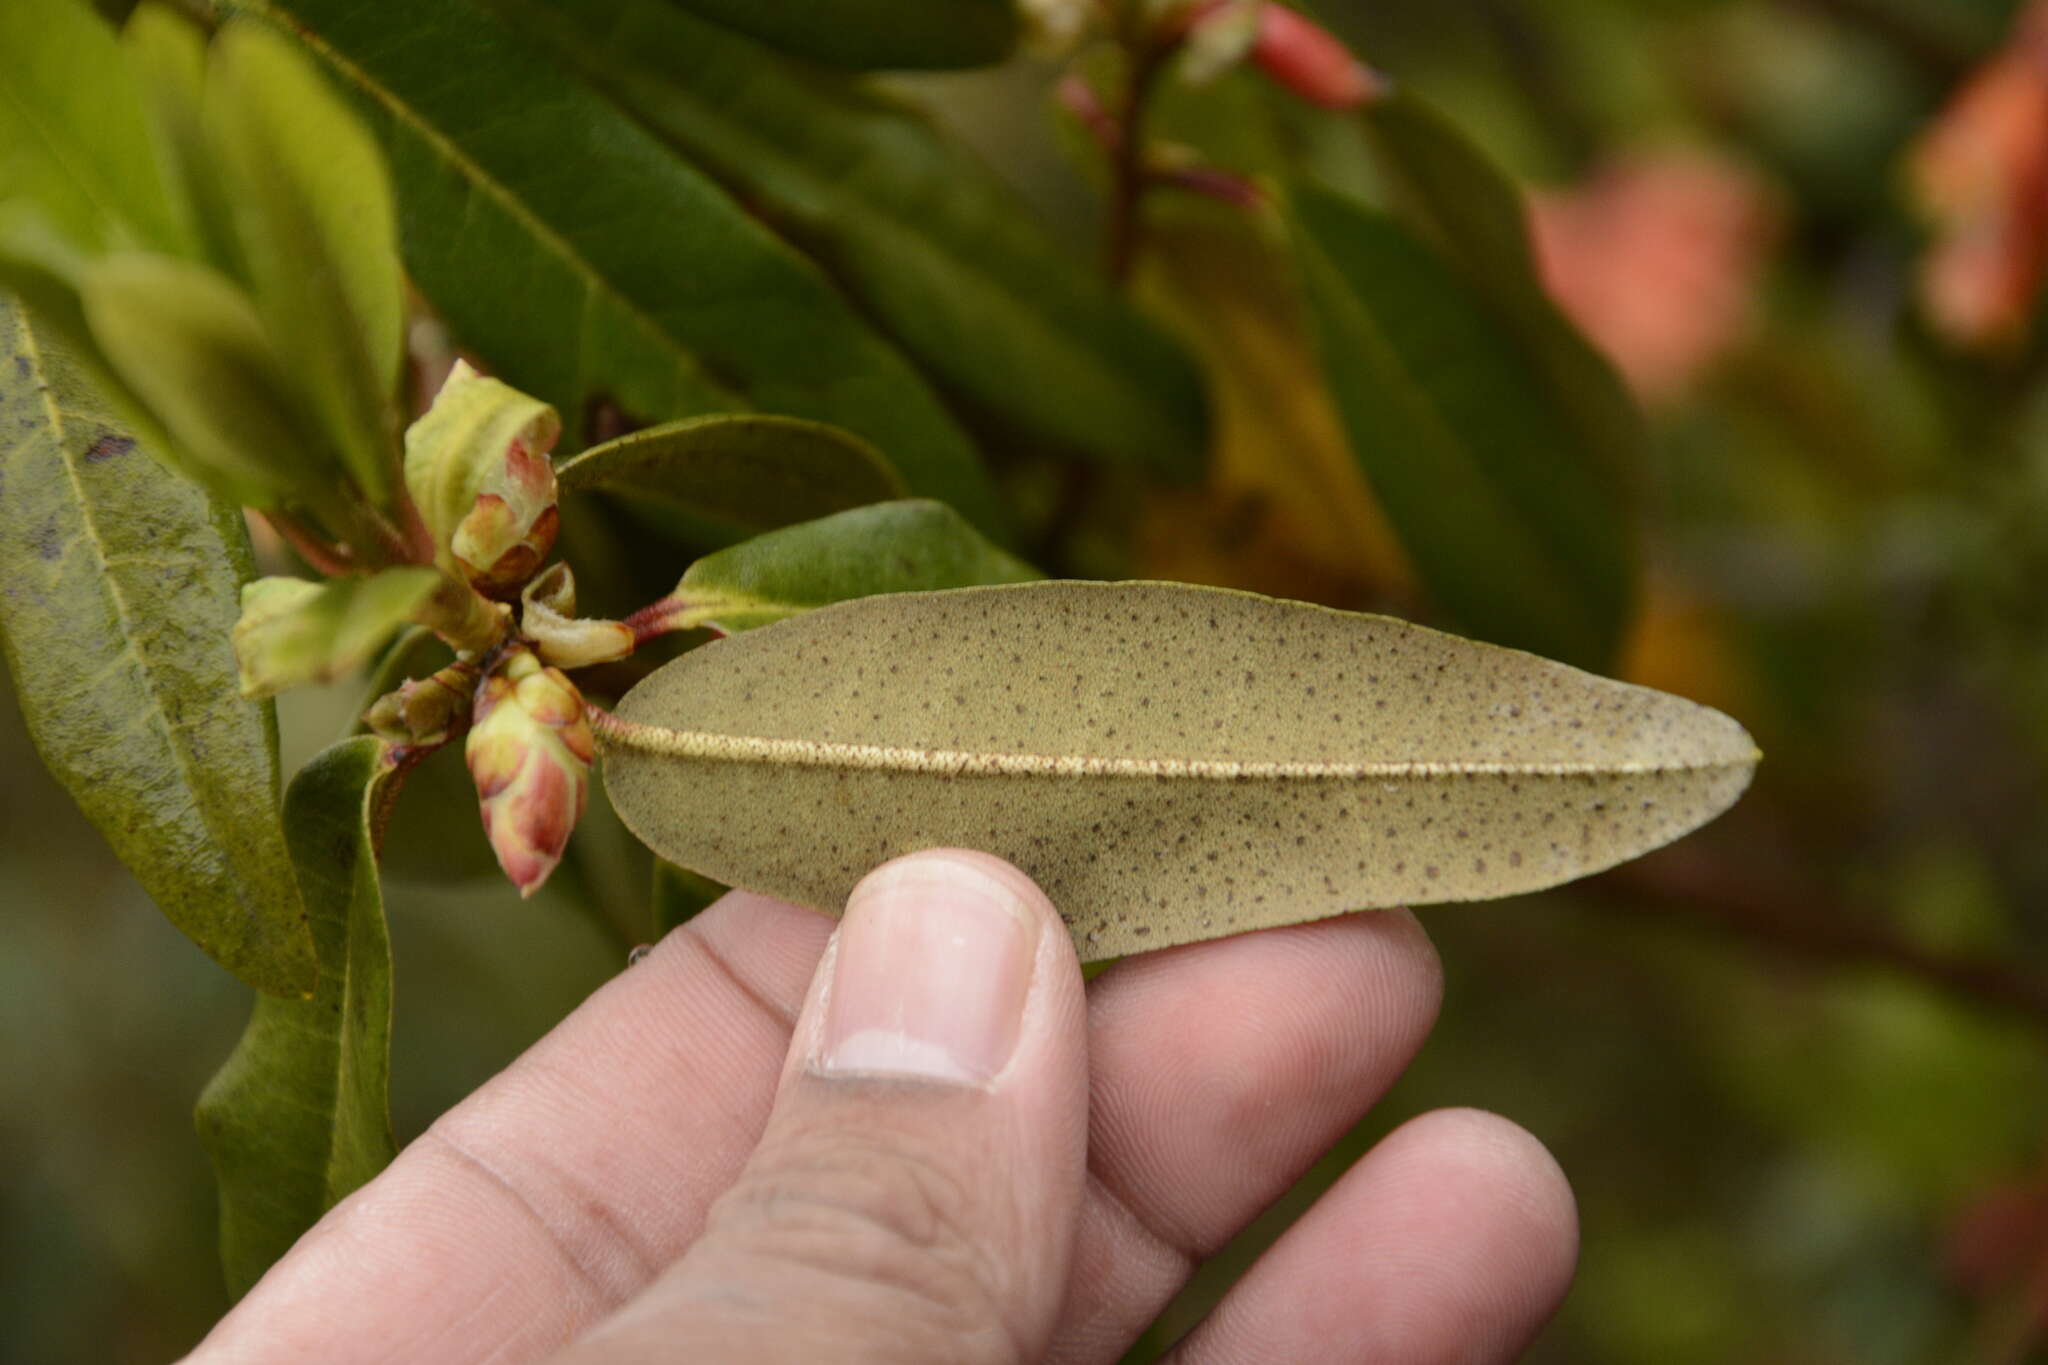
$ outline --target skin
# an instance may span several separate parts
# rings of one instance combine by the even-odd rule
[[[833,921],[761,896],[732,892],[603,988],[538,1044],[410,1145],[384,1174],[336,1208],[222,1321],[191,1361],[568,1362],[589,1365],[650,1361],[1114,1362],[1208,1257],[1351,1127],[1400,1075],[1434,1024],[1442,978],[1428,938],[1406,911],[1379,911],[1125,959],[1086,987],[1053,908],[1020,872],[986,855],[945,851],[898,860],[963,859],[1014,893],[1034,955],[1013,1054],[985,1085],[827,1073],[818,1060]],[[1565,1177],[1533,1136],[1489,1113],[1448,1109],[1409,1121],[1362,1158],[1175,1349],[1174,1361],[1511,1361],[1563,1299],[1576,1258],[1577,1218]]]

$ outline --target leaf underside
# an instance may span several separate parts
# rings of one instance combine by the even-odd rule
[[[391,956],[371,832],[372,812],[392,771],[388,746],[371,736],[341,741],[311,760],[292,782],[284,807],[287,829],[307,897],[320,968],[319,990],[308,1000],[259,999],[241,1041],[201,1097],[196,1118],[219,1180],[222,1257],[230,1292],[242,1295],[327,1209],[382,1170],[396,1152],[388,1114]]]
[[[0,297],[0,632],[28,727],[44,760],[172,922],[237,976],[264,991],[301,995],[313,986],[313,951],[280,823],[274,722],[268,707],[240,699],[231,642],[248,549],[238,516],[212,506],[201,491],[164,469],[118,426],[67,356],[19,308]]]
[[[1066,916],[1084,961],[1373,907],[1498,897],[1557,885],[1672,841],[1727,808],[1746,786],[1758,754],[1739,724],[1691,702],[1397,621],[1187,585],[1055,582],[870,598],[830,607],[695,650],[652,674],[626,697],[604,739],[606,785],[622,818],[659,856],[715,879],[836,912],[857,880],[880,861],[924,847],[962,845],[1006,856],[1039,881]]]

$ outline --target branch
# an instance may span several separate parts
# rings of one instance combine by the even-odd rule
[[[2048,977],[2015,970],[1998,960],[1932,952],[1892,932],[1874,915],[1844,903],[1808,884],[1768,882],[1729,870],[1724,859],[1680,845],[1639,860],[1585,883],[1592,900],[1613,909],[1650,903],[1659,912],[1673,912],[1784,957],[1833,966],[1872,966],[1892,970],[1973,1005],[2007,1012],[2048,1031]]]

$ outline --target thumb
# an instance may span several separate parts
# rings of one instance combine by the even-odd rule
[[[1041,891],[1011,865],[984,854],[941,849],[887,863],[859,884],[813,979],[763,1138],[735,1185],[711,1208],[703,1237],[642,1295],[579,1342],[561,1359],[591,1365],[637,1360],[1019,1362],[1037,1359],[1049,1341],[1064,1291],[1085,1173],[1087,1110],[1085,1011],[1081,974],[1063,923]]]

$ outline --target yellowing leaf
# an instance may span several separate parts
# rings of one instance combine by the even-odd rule
[[[1719,712],[1532,656],[1377,617],[1186,585],[1054,582],[868,598],[823,609],[690,652],[640,683],[601,732],[607,790],[624,821],[662,857],[721,881],[833,910],[876,863],[919,848],[959,844],[1006,856],[1038,880],[1066,916],[1085,960],[1375,907],[1498,897],[1555,885],[1654,849],[1720,813],[1745,789],[1758,755],[1746,731]]]

